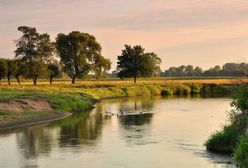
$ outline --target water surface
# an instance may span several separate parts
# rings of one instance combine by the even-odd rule
[[[217,130],[221,129],[222,125],[227,122],[227,112],[230,108],[229,104],[231,100],[226,98],[172,98],[151,97],[147,98],[130,98],[110,100],[106,100],[96,105],[96,108],[91,112],[86,114],[82,113],[63,120],[45,124],[17,129],[7,130],[0,132],[0,167],[3,168],[72,168],[230,168],[235,167],[228,156],[212,154],[205,150],[204,143],[210,134]],[[119,118],[115,116],[111,117],[105,117],[104,112],[107,111],[117,113],[121,109],[127,112],[143,110],[154,114],[144,117],[137,117]]]

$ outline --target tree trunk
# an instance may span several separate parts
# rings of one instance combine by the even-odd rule
[[[76,75],[75,74],[72,78],[72,84],[75,84]]]
[[[134,78],[134,82],[135,84],[137,80],[137,76],[135,74]]]
[[[18,75],[15,75],[15,77],[19,85],[20,85],[20,80]]]
[[[53,82],[53,75],[50,75],[50,84],[54,83]]]
[[[8,83],[10,86],[11,84],[11,78],[10,80],[11,73],[9,71],[7,75]]]
[[[37,84],[38,75],[34,75],[33,82],[34,85],[38,85]]]

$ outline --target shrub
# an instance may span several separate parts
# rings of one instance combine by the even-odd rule
[[[190,88],[191,86],[191,94],[200,94],[201,92],[202,86],[198,84],[191,84]]]
[[[166,88],[162,90],[161,93],[162,96],[168,96],[173,95],[173,91],[170,89],[168,89]]]
[[[156,96],[161,95],[161,90],[160,86],[148,86],[147,88],[150,90],[151,94],[151,95]]]
[[[232,103],[232,106],[236,108],[238,110],[243,111],[241,112],[246,112],[248,109],[248,87],[246,86],[244,87],[242,87],[238,95],[237,95]]]
[[[175,93],[173,94],[178,95],[186,95],[191,93],[191,90],[189,86],[187,85],[178,85],[176,88]]]
[[[246,168],[248,167],[248,137],[246,136],[244,137],[242,137],[239,144],[237,145],[237,149],[235,151],[234,155],[234,159],[241,167]]]
[[[226,153],[230,154],[233,153],[241,135],[236,126],[231,125],[229,126],[225,126],[222,131],[216,133],[211,136],[210,138],[205,144],[208,150],[220,153]]]

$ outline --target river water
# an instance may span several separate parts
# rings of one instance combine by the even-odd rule
[[[107,100],[97,104],[95,109],[91,112],[78,114],[66,119],[55,122],[15,129],[0,131],[0,168],[88,168],[230,168],[235,167],[231,162],[231,158],[227,156],[214,154],[210,153],[205,150],[204,143],[211,133],[221,129],[222,125],[227,122],[227,110],[230,110],[230,99],[226,98],[173,98],[149,97],[147,98],[130,98]],[[105,110],[116,114],[121,108],[124,113],[138,111],[152,112],[152,114],[141,117],[126,117],[118,118],[117,116],[105,117]]]

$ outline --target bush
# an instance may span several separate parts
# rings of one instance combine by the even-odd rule
[[[237,145],[237,149],[235,151],[234,155],[234,159],[239,165],[240,166],[246,168],[248,167],[248,137],[246,136],[244,137],[242,137],[239,144]]]
[[[248,87],[246,86],[244,87],[242,87],[238,95],[237,95],[232,103],[232,106],[236,108],[236,109],[241,111],[244,112],[248,110]]]
[[[236,126],[231,125],[229,126],[225,126],[222,131],[216,133],[211,136],[210,138],[205,144],[208,150],[215,152],[222,153],[230,154],[234,152],[235,149],[241,135]]]
[[[200,94],[201,93],[202,85],[196,84],[191,84],[190,88],[191,86],[191,94]]]
[[[151,94],[151,95],[156,96],[161,95],[161,90],[160,86],[148,86],[146,87],[150,90]]]
[[[173,95],[173,91],[169,89],[163,89],[161,92],[161,96],[168,96]]]
[[[187,85],[178,85],[176,88],[175,93],[173,94],[178,95],[187,95],[191,93],[191,90],[189,86]]]

